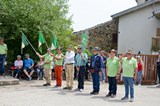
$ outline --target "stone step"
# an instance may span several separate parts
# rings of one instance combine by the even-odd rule
[[[10,76],[0,76],[0,86],[13,85],[18,85],[19,84],[19,80],[14,78]]]

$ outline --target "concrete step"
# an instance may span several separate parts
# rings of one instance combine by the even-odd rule
[[[13,85],[18,85],[19,84],[19,80],[14,78],[10,76],[0,76],[0,86]]]

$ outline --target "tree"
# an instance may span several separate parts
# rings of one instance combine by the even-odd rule
[[[57,35],[57,38],[60,43],[58,43],[64,47],[68,44],[69,44],[72,39],[75,39],[73,35],[72,34],[73,31],[71,27],[72,22],[71,17],[67,17],[68,13],[69,6],[68,5],[68,0],[1,0],[0,3],[0,36],[2,36],[5,38],[5,42],[7,43],[9,51],[8,54],[11,57],[7,59],[13,61],[13,57],[20,53],[21,43],[21,31],[25,32],[24,33],[33,45],[37,50],[38,44],[38,31],[40,31],[41,30],[44,35],[45,38],[49,45],[50,46],[51,45],[51,41],[53,37],[53,34]],[[29,46],[25,48],[24,53],[30,53],[31,55],[35,55],[33,51],[30,46]],[[68,36],[72,38],[68,40]],[[43,47],[45,50],[46,48]]]

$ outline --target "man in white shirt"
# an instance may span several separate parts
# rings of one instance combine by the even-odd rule
[[[23,61],[21,60],[21,56],[19,55],[18,54],[17,59],[14,63],[15,69],[16,69],[15,72],[15,76],[17,79],[17,77],[21,78],[21,74],[23,65]]]
[[[67,85],[65,85],[67,86],[62,89],[67,89],[72,90],[73,86],[73,82],[74,68],[74,62],[75,64],[74,58],[75,54],[73,50],[72,52],[72,48],[70,45],[68,48],[68,51],[66,52],[65,63],[66,78]]]

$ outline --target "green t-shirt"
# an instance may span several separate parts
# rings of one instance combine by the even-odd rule
[[[46,53],[44,56],[44,63],[48,61],[50,61],[50,63],[48,64],[44,64],[44,68],[51,69],[52,69],[53,66],[52,65],[53,58],[50,54]]]
[[[107,60],[106,67],[108,68],[107,73],[108,71],[107,75],[110,77],[115,77],[117,75],[118,69],[120,66],[120,62],[119,62],[117,57],[115,56],[114,58],[110,58],[110,56]]]
[[[63,62],[63,58],[62,55],[64,54],[58,54],[55,56],[61,60],[56,60],[55,63],[56,65],[61,66],[62,66]]]
[[[7,49],[8,51],[7,46],[6,44],[5,44],[1,45],[0,46],[0,54],[7,54]]]
[[[126,77],[133,77],[135,73],[135,69],[137,68],[137,61],[133,56],[132,58],[128,60],[128,58],[126,57],[124,58],[122,58],[122,62],[123,76]]]

